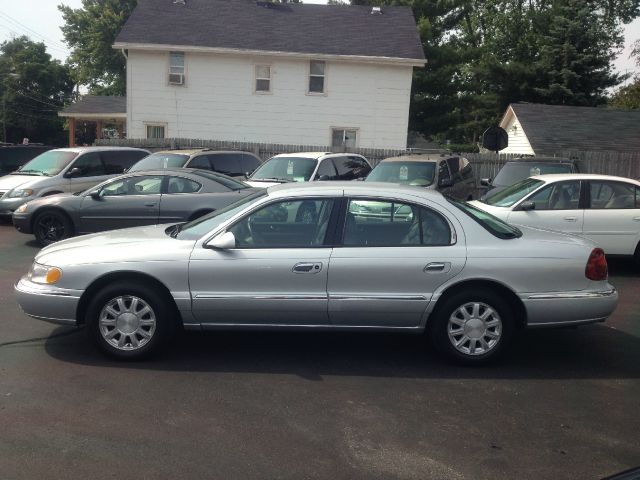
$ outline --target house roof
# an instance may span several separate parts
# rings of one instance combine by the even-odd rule
[[[621,152],[640,151],[640,111],[625,111],[602,108],[533,104],[511,104],[510,108],[518,119],[536,155],[551,154],[564,150],[601,151],[617,151]],[[501,123],[505,124],[511,114],[509,108]]]
[[[100,96],[86,95],[81,97],[78,101],[70,105],[60,112],[58,116],[69,117],[83,118],[104,117],[108,117],[115,118],[126,117],[126,97],[120,96]]]
[[[137,6],[116,39],[114,48],[132,48],[152,45],[170,47],[192,47],[257,52],[280,52],[315,55],[369,57],[411,60],[424,64],[424,54],[412,10],[408,7],[382,7],[382,14],[372,14],[370,6],[326,5],[259,2],[247,0],[186,0],[184,5],[170,0],[139,0]]]

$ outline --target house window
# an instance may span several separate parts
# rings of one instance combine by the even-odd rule
[[[185,85],[185,61],[183,52],[170,52],[169,79],[169,84],[174,85]]]
[[[255,70],[255,93],[267,93],[271,91],[271,70],[269,65],[256,65]]]
[[[356,148],[357,138],[357,129],[334,128],[332,131],[332,147],[339,147]]]
[[[165,125],[151,124],[146,124],[146,139],[162,139],[166,138],[165,133],[166,130]]]
[[[324,61],[310,61],[309,80],[309,84],[308,93],[325,93],[325,73],[326,65]]]

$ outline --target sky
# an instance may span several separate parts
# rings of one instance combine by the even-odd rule
[[[49,53],[56,58],[64,60],[69,52],[64,43],[60,29],[63,22],[61,15],[56,6],[61,3],[76,8],[81,7],[81,0],[0,0],[0,42],[25,34],[34,40],[43,41],[47,45]],[[629,59],[633,42],[640,38],[640,17],[625,27],[625,47],[614,63],[616,70],[621,73],[640,73],[640,69],[633,60]],[[326,3],[326,0],[302,0],[306,3]]]

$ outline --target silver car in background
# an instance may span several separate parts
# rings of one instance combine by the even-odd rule
[[[439,193],[421,188],[381,183],[323,182],[281,185],[257,192],[237,203],[189,223],[118,230],[61,241],[40,251],[29,273],[15,286],[19,305],[29,316],[69,325],[86,325],[90,336],[105,353],[121,358],[137,358],[157,350],[172,338],[175,329],[206,330],[227,329],[366,330],[426,333],[436,348],[460,362],[479,363],[495,358],[508,344],[516,328],[543,327],[604,321],[615,309],[618,292],[607,282],[607,265],[603,253],[589,241],[572,236],[530,228],[517,229],[469,205],[446,199]],[[312,221],[301,219],[296,210],[312,201],[317,213]]]

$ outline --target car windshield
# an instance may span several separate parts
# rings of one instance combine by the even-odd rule
[[[517,228],[508,224],[494,216],[467,203],[463,203],[455,200],[451,197],[447,197],[447,200],[465,213],[478,223],[490,233],[495,236],[502,239],[510,239],[522,237],[522,232]]]
[[[129,169],[130,172],[144,170],[183,167],[189,158],[189,155],[172,153],[154,153],[140,160]]]
[[[487,199],[483,200],[483,202],[493,206],[504,207],[510,207],[519,201],[531,192],[535,190],[544,183],[542,180],[527,178],[507,188],[493,196]]]
[[[68,166],[71,161],[77,157],[78,153],[76,152],[51,150],[41,154],[30,161],[12,174],[21,175],[25,174],[30,175],[34,175],[51,176],[56,175],[61,172],[64,168]]]
[[[436,162],[421,162],[409,161],[397,162],[382,162],[373,169],[366,179],[368,181],[387,182],[421,186],[430,186],[434,181]]]
[[[190,222],[167,229],[167,233],[181,240],[196,240],[200,238],[208,232],[212,231],[224,222],[251,204],[257,201],[268,194],[266,189],[262,189],[257,192],[242,199],[224,208],[215,211]]]
[[[318,163],[317,159],[302,157],[280,157],[276,156],[268,160],[255,170],[248,180],[283,181],[289,181],[302,182],[309,181]]]
[[[512,185],[519,181],[529,177],[544,174],[553,174],[572,173],[573,169],[571,164],[564,163],[564,164],[553,163],[531,162],[522,163],[514,162],[507,162],[498,173],[492,183],[495,186],[507,186]]]

